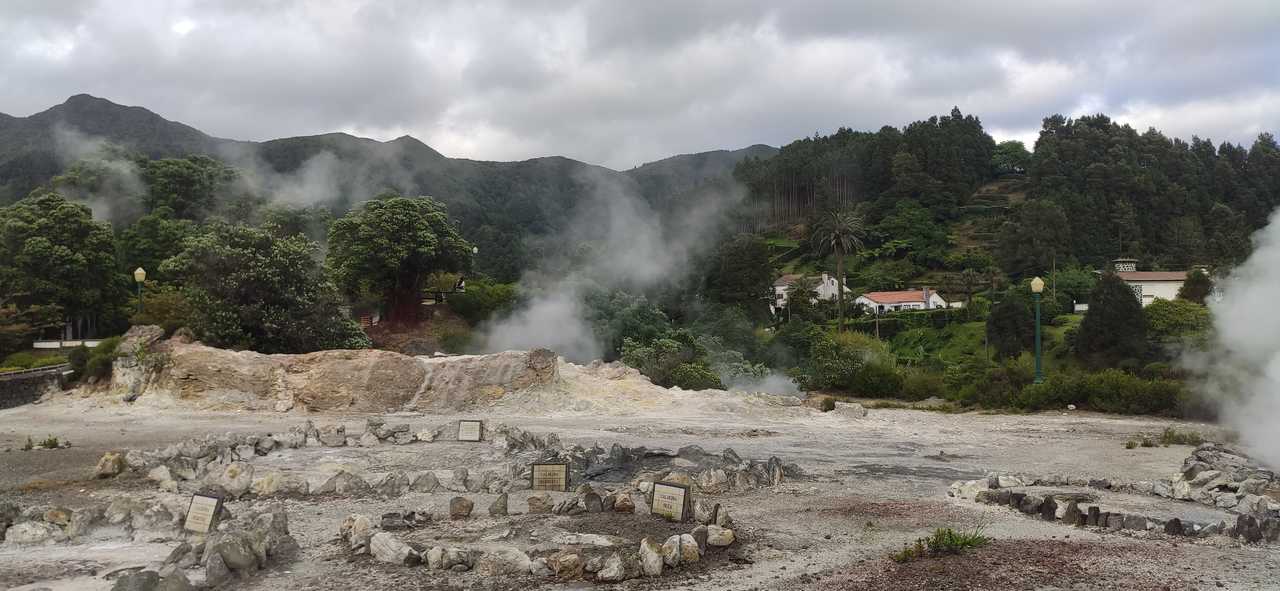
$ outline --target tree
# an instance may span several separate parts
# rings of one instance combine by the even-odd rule
[[[1212,292],[1214,287],[1212,281],[1208,275],[1201,269],[1194,269],[1188,274],[1186,279],[1177,294],[1177,299],[1186,300],[1198,304],[1203,305],[1206,299]]]
[[[1025,202],[1014,210],[1012,217],[1001,226],[997,242],[996,255],[1005,271],[1014,276],[1041,273],[1051,268],[1056,257],[1069,253],[1071,245],[1070,225],[1062,208],[1051,202],[1037,199]]]
[[[1100,280],[1089,298],[1089,309],[1080,327],[1076,342],[1077,354],[1087,363],[1094,366],[1111,366],[1123,360],[1142,358],[1146,352],[1146,323],[1141,304],[1128,284],[1113,273],[1106,273]]]
[[[240,176],[236,170],[208,156],[196,155],[183,158],[170,158],[149,161],[144,164],[142,172],[147,191],[143,201],[148,213],[163,207],[169,208],[177,218],[202,220],[219,205],[219,200],[232,198],[231,187]]]
[[[264,353],[298,353],[326,349],[369,347],[370,342],[355,322],[344,315],[341,298],[335,286],[326,279],[318,260],[318,245],[298,235],[280,239],[265,229],[216,224],[207,232],[189,240],[182,252],[167,261],[161,268],[181,280],[191,309],[190,326],[200,339],[213,346],[238,349],[249,349]]]
[[[818,283],[816,279],[806,276],[800,276],[795,279],[786,291],[787,298],[786,313],[788,322],[795,320],[817,320],[820,315],[815,305]]]
[[[674,386],[689,389],[723,388],[722,383],[707,366],[707,351],[687,330],[676,330],[666,336],[644,343],[631,338],[625,338],[622,350],[622,362],[638,370],[656,384],[665,387]]]
[[[40,306],[36,305],[21,309],[0,300],[0,358],[21,350],[28,349],[35,338],[44,330],[62,325],[63,321],[63,313],[60,307],[53,305]]]
[[[863,240],[866,234],[863,219],[849,210],[831,210],[821,217],[813,229],[810,239],[819,256],[835,255],[836,259],[836,270],[838,286],[837,301],[838,329],[844,331],[844,299],[845,285],[844,262],[845,257],[855,253],[863,248]]]
[[[380,295],[387,308],[387,321],[416,324],[423,284],[432,273],[467,271],[471,266],[472,246],[464,240],[440,203],[427,197],[411,198],[388,194],[368,202],[332,223],[329,232],[327,264],[338,286],[353,300],[366,293]]]
[[[956,284],[959,289],[965,296],[965,308],[967,318],[973,318],[971,313],[973,302],[973,296],[977,292],[982,280],[981,274],[977,271],[971,268],[965,268],[959,275],[957,279]]]
[[[1031,161],[1031,154],[1026,148],[1023,142],[1016,140],[1007,140],[996,145],[990,164],[997,174],[1004,174],[1025,172]]]
[[[876,231],[889,238],[896,240],[903,240],[907,243],[911,259],[918,264],[936,269],[941,266],[950,245],[950,240],[944,227],[935,222],[930,212],[914,201],[907,200],[898,202],[892,213],[885,217],[876,227]]]
[[[514,284],[497,283],[481,278],[467,279],[465,291],[451,296],[448,301],[449,308],[474,325],[510,310],[516,299],[516,288]]]
[[[135,223],[124,230],[119,237],[119,246],[121,270],[128,274],[140,266],[150,273],[151,278],[161,279],[160,266],[163,261],[181,251],[184,241],[197,230],[193,221],[174,218],[172,208],[160,207],[151,213],[141,217]]]
[[[721,304],[736,305],[750,311],[758,311],[769,299],[771,292],[772,266],[770,262],[768,247],[764,240],[758,236],[750,234],[740,234],[732,239],[721,243],[711,258],[704,280],[703,292],[708,299]]]
[[[1035,325],[1034,315],[1026,300],[1010,292],[1003,300],[993,306],[987,319],[986,328],[987,341],[994,347],[998,358],[1012,358],[1027,350],[1033,345]]]
[[[0,210],[0,294],[22,311],[34,305],[56,305],[70,317],[95,317],[102,324],[124,319],[121,307],[127,298],[126,277],[118,271],[113,237],[109,224],[94,221],[89,207],[68,201],[55,191],[39,190],[25,199]]]

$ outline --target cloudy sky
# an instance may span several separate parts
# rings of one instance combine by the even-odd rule
[[[1141,128],[1154,125],[1172,135],[1247,142],[1262,131],[1280,131],[1280,0],[1198,2],[1086,0],[947,2],[888,1],[590,2],[525,0],[464,2],[281,0],[245,1],[5,0],[0,6],[0,112],[28,116],[82,92],[146,108],[218,136],[257,140],[338,130],[385,140],[411,133],[449,156],[504,160],[558,154],[622,169],[673,154],[764,143],[775,145],[842,126],[871,130],[947,112],[954,105],[980,116],[995,137],[1033,140],[1043,115],[1105,113]]]

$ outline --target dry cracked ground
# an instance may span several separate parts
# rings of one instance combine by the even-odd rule
[[[745,459],[777,456],[800,465],[809,476],[776,486],[721,495],[714,499],[732,511],[740,540],[717,559],[656,578],[635,579],[616,585],[616,589],[1051,590],[1280,589],[1280,549],[1275,545],[1246,546],[1226,537],[1176,538],[1159,533],[1105,532],[1037,521],[1012,510],[947,497],[949,484],[995,471],[1135,480],[1163,478],[1177,471],[1192,448],[1183,446],[1125,449],[1124,442],[1140,433],[1157,433],[1168,425],[1214,434],[1214,426],[1073,412],[1030,415],[953,414],[901,409],[870,410],[865,418],[845,409],[826,414],[802,407],[779,408],[756,402],[720,406],[701,402],[607,413],[554,411],[555,404],[496,406],[463,414],[400,414],[392,420],[434,425],[462,418],[476,418],[558,436],[566,443],[678,448],[694,444],[713,452],[729,446]],[[0,502],[75,506],[112,495],[153,493],[155,485],[139,477],[92,480],[95,462],[107,450],[156,448],[206,433],[283,431],[309,418],[319,424],[341,422],[353,433],[361,432],[367,415],[186,411],[62,396],[0,413],[0,459]],[[337,542],[338,524],[351,512],[377,515],[393,509],[414,509],[446,514],[449,494],[410,493],[394,500],[306,497],[286,502],[292,533],[303,549],[298,559],[231,586],[246,589],[576,589],[610,586],[534,577],[484,577],[474,573],[440,573],[352,556]],[[109,572],[162,560],[172,545],[108,542],[27,547],[0,545],[0,587],[23,589],[110,589]],[[352,462],[371,468],[408,462],[439,468],[475,465],[483,448],[438,444],[305,450],[271,460],[285,465]],[[937,527],[981,528],[994,542],[962,554],[898,564],[889,554]],[[52,433],[73,442],[67,450],[19,451],[23,440]],[[501,525],[485,515],[464,526],[477,533]],[[474,494],[479,515],[493,495]],[[512,495],[512,511],[523,509],[524,493]],[[249,502],[230,502],[233,514]],[[527,524],[534,515],[512,519]]]

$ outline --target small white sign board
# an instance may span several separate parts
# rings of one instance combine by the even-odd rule
[[[689,488],[683,485],[661,482],[654,483],[651,505],[651,513],[665,518],[672,521],[681,522],[688,520],[690,501]]]
[[[460,420],[458,424],[458,434],[457,441],[477,442],[482,441],[483,426],[483,422],[479,420]]]
[[[566,492],[568,488],[569,478],[569,465],[564,463],[536,463],[531,465],[531,490],[536,490]]]
[[[197,533],[207,533],[211,531],[216,523],[217,517],[222,504],[222,499],[218,497],[198,494],[193,494],[184,525],[185,530]]]

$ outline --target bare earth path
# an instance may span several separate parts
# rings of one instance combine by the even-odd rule
[[[1190,450],[1187,446],[1124,449],[1124,441],[1140,433],[1158,433],[1170,421],[1080,413],[1024,415],[948,414],[907,410],[871,410],[865,418],[843,409],[825,414],[798,407],[727,412],[705,404],[603,415],[595,412],[530,412],[515,404],[459,415],[404,416],[405,422],[440,423],[459,418],[481,418],[537,432],[556,432],[566,443],[640,445],[672,448],[694,443],[714,452],[730,446],[746,459],[776,456],[801,465],[812,478],[721,498],[742,528],[741,564],[622,584],[628,589],[1280,589],[1280,550],[1274,546],[1244,547],[1222,536],[1193,541],[1156,534],[1100,533],[1032,520],[1013,511],[947,498],[948,484],[994,471],[1084,475],[1095,478],[1156,479],[1175,473]],[[128,406],[67,397],[0,412],[0,447],[15,450],[0,453],[0,501],[71,503],[108,485],[88,480],[95,461],[107,449],[155,448],[203,433],[281,431],[310,417],[318,423],[347,422],[349,432],[361,432],[365,416],[207,412]],[[375,514],[413,501],[300,500],[288,501],[290,524],[304,551],[299,561],[248,582],[251,589],[378,589],[527,588],[529,583],[419,576],[365,560],[350,560],[333,541],[338,520],[353,511]],[[77,570],[76,561],[54,547],[20,550],[0,545],[0,587],[109,589],[89,572],[152,557],[110,557],[110,548],[78,557],[99,566]],[[899,565],[886,558],[891,551],[939,526],[983,527],[996,543],[964,555]],[[49,433],[72,440],[73,448],[54,451],[16,451],[28,435],[38,439]],[[1179,424],[1179,428],[1214,432],[1209,425]]]

